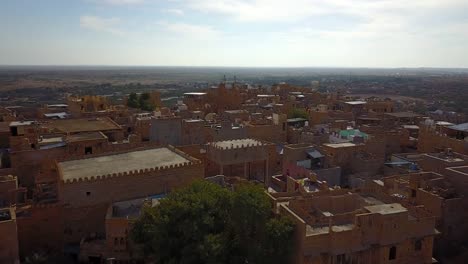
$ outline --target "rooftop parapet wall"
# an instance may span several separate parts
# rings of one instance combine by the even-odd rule
[[[166,147],[161,147],[154,144],[132,144],[133,148],[125,148],[122,150],[109,153],[103,153],[91,155],[84,155],[77,157],[65,157],[55,160],[55,168],[57,168],[57,172],[61,181],[65,183],[72,183],[82,181],[100,181],[112,178],[127,176],[131,176],[147,174],[152,174],[159,171],[191,166],[203,163],[199,160],[170,145]],[[67,163],[109,157],[135,152],[153,151],[158,151],[159,150],[164,151],[155,158],[160,158],[167,152],[172,154],[177,157],[179,162],[171,164],[162,161],[167,164],[155,165],[150,167],[148,162],[142,164],[142,168],[130,169],[125,171],[121,170],[117,170],[114,172],[107,170],[108,173],[92,175],[88,169],[87,175],[81,177],[79,176],[80,172],[75,172],[72,168],[73,177],[70,178],[64,177],[66,172],[59,163]],[[76,173],[79,177],[74,177]],[[105,170],[101,172],[106,172]]]
[[[219,164],[238,164],[248,162],[266,160],[268,159],[268,149],[275,146],[274,144],[257,140],[251,139],[243,139],[239,140],[233,140],[209,143],[207,146],[207,150],[208,158],[213,161],[217,162]]]
[[[195,165],[201,164],[201,161],[197,161],[193,162],[186,162],[172,165],[155,167],[153,168],[147,168],[138,170],[128,171],[116,173],[102,175],[98,175],[89,177],[83,177],[65,180],[64,183],[69,184],[79,183],[86,182],[97,182],[111,180],[116,178],[125,177],[130,177],[144,175],[155,174],[163,171],[172,170],[178,168],[187,167]]]
[[[224,150],[241,149],[257,147],[262,147],[260,146],[268,145],[266,143],[258,140],[252,139],[238,139],[236,140],[230,140],[218,142],[212,142],[208,143],[208,147],[211,148],[218,150]]]
[[[59,186],[59,191],[61,199],[66,206],[73,208],[77,208],[128,200],[149,196],[156,194],[169,192],[180,187],[186,186],[195,180],[201,180],[204,176],[204,165],[200,162],[194,163],[188,162],[184,164],[147,169],[138,170],[127,172],[110,174],[93,177],[80,178],[66,182],[62,182]]]
[[[56,157],[57,162],[61,162],[65,161],[86,159],[104,156],[120,154],[126,153],[134,151],[145,150],[156,148],[163,147],[162,145],[157,143],[151,142],[138,142],[134,143],[110,144],[103,149],[105,150],[101,153],[76,155],[78,154],[65,154],[57,158]],[[173,151],[187,159],[193,162],[197,162],[197,159],[185,153],[171,145],[166,145],[165,147]]]

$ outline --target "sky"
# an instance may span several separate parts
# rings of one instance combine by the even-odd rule
[[[218,66],[275,67],[445,67],[457,68],[468,67],[468,0],[463,0],[0,0],[0,65],[123,65],[156,66]]]

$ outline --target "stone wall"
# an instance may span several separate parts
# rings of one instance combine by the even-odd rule
[[[63,223],[64,219],[63,208],[60,204],[53,204],[49,205],[34,205],[23,209],[17,210],[17,220],[20,256],[22,257],[29,256],[34,253],[43,250],[57,253],[63,251]]]
[[[168,192],[175,188],[187,185],[194,180],[204,178],[204,168],[200,161],[173,166],[168,166],[116,174],[99,176],[82,179],[74,179],[73,181],[61,182],[59,186],[60,192],[60,196],[64,203],[73,207],[79,207],[111,202],[116,201],[128,200],[155,194]]]

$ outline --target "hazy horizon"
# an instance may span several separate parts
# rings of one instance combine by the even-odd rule
[[[50,0],[37,1],[19,0],[13,1],[7,0],[0,4],[0,32],[3,36],[0,48],[0,65],[19,66],[93,66],[212,67],[297,68],[452,68],[468,68],[468,16],[465,11],[468,7],[468,2],[461,0],[417,0],[413,1],[395,0],[229,0],[82,0],[72,1]]]
[[[423,67],[425,66],[417,67],[377,67],[351,66],[347,67],[341,66],[247,66],[225,65],[199,65],[195,66],[179,65],[120,65],[78,64],[8,64],[0,64],[0,68],[52,68],[56,67],[67,68],[187,68],[210,69],[221,68],[244,69],[346,69],[357,70],[361,69],[380,70],[451,70],[468,70],[468,67]]]

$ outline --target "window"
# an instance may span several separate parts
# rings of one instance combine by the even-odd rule
[[[391,260],[395,260],[396,258],[396,247],[394,246],[392,246],[389,251],[389,255],[388,259]]]
[[[411,195],[412,197],[416,197],[416,190],[411,190]]]
[[[10,127],[11,135],[14,136],[18,136],[18,128],[16,127]]]
[[[415,241],[415,247],[414,245],[415,251],[421,251],[422,247],[422,241],[423,240],[419,239]]]
[[[86,196],[90,196],[91,193],[88,191],[86,192]]]
[[[92,154],[92,147],[85,147],[85,155]]]

